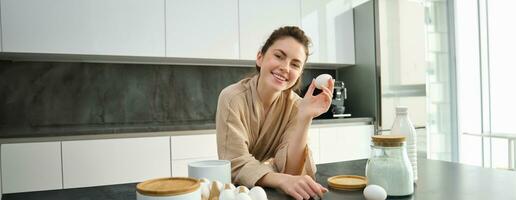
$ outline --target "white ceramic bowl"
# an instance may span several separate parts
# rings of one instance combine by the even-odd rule
[[[230,161],[226,160],[206,160],[202,161],[192,162],[188,164],[188,176],[191,177],[200,179],[202,178],[206,178],[212,181],[217,180],[224,184],[231,183],[231,165]]]

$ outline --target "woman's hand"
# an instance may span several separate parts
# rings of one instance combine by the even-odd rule
[[[289,195],[295,198],[296,200],[309,199],[312,197],[314,199],[320,199],[324,193],[328,191],[325,187],[322,186],[318,183],[313,180],[310,176],[306,175],[299,176],[287,175],[282,180],[279,184],[279,188],[284,192]]]
[[[301,102],[300,107],[300,115],[313,118],[318,116],[326,112],[329,108],[331,104],[334,86],[334,79],[330,79],[328,82],[328,88],[324,87],[322,88],[322,92],[314,97],[313,93],[315,89],[315,84],[313,79],[306,93]]]

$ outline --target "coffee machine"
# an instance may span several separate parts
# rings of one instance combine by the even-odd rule
[[[332,103],[331,110],[332,108],[333,118],[349,117],[352,115],[350,114],[345,114],[345,109],[344,102],[345,104],[345,99],[347,99],[347,91],[346,89],[343,81],[335,81],[334,83],[334,87]]]

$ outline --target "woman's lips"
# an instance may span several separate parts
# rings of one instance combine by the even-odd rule
[[[273,72],[272,73],[272,74],[277,80],[285,82],[288,80],[286,78],[280,75]]]

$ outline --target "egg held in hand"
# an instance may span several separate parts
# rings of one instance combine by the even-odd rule
[[[315,80],[315,87],[318,89],[326,88],[330,87],[328,85],[328,81],[332,79],[332,76],[328,74],[322,74],[318,76]]]

